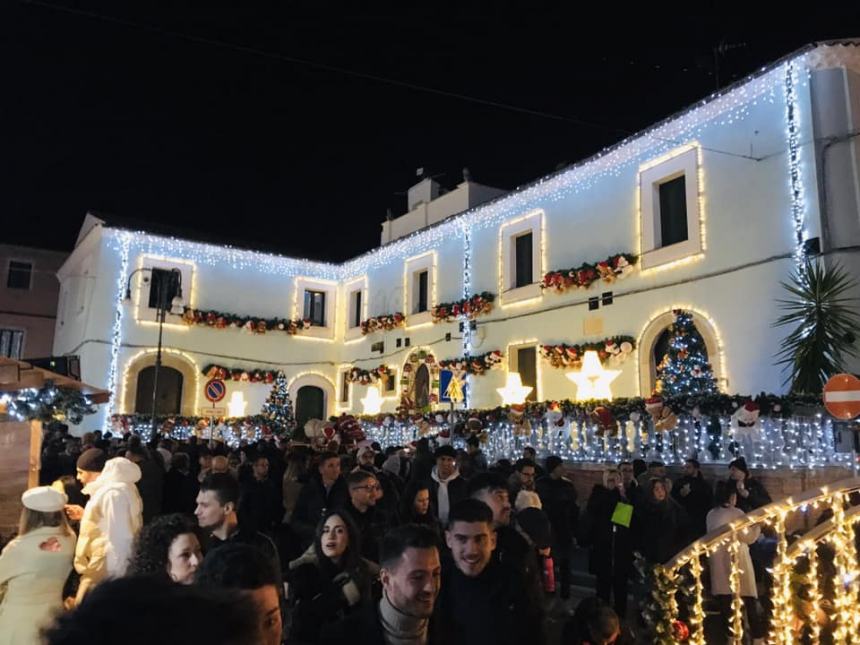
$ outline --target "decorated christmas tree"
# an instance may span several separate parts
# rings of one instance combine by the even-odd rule
[[[674,310],[675,322],[669,329],[671,335],[667,351],[657,368],[657,391],[663,395],[669,397],[716,393],[717,389],[712,367],[707,359],[704,343],[695,327],[690,313],[682,310]]]
[[[278,372],[268,398],[261,411],[261,415],[269,421],[273,433],[281,435],[290,434],[296,425],[292,405],[287,386],[287,379],[283,372]]]

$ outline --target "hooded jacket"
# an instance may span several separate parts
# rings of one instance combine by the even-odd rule
[[[122,456],[106,461],[104,469],[97,479],[84,487],[83,493],[90,496],[82,517],[79,536],[75,552],[74,566],[81,579],[76,601],[80,602],[89,589],[107,577],[120,577],[125,573],[131,553],[134,539],[142,525],[142,501],[135,484],[141,477],[140,467]]]
[[[431,498],[431,503],[437,511],[440,522],[443,526],[447,524],[447,520],[450,510],[456,502],[467,497],[468,485],[465,479],[460,478],[459,471],[455,469],[451,476],[444,480],[439,477],[437,467],[433,466],[431,473],[431,486],[430,490]]]

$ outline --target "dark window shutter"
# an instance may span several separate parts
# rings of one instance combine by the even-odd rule
[[[537,377],[536,354],[536,348],[533,346],[518,349],[517,358],[517,368],[520,375],[522,384],[533,388],[526,398],[527,401],[537,401]]]
[[[533,282],[533,248],[532,250],[533,237],[533,233],[528,233],[515,238],[515,254],[516,258],[515,267],[515,287],[520,287],[528,285]]]
[[[660,196],[660,229],[661,235],[660,246],[664,247],[688,240],[685,176],[681,176],[659,186]]]
[[[417,313],[423,312],[428,310],[428,271],[422,271],[418,277],[418,297],[416,314]]]

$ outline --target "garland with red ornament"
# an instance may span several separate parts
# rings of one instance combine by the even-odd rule
[[[377,316],[361,322],[360,324],[362,335],[365,335],[380,331],[389,331],[405,325],[406,321],[406,317],[400,312]]]
[[[495,295],[486,291],[455,302],[443,303],[432,308],[431,312],[432,318],[434,323],[445,322],[453,322],[461,317],[465,317],[469,319],[473,319],[481,315],[489,314],[492,311]]]
[[[504,357],[503,352],[497,350],[476,356],[462,357],[454,359],[440,360],[439,365],[441,369],[447,369],[456,372],[460,375],[464,374],[477,375],[481,375],[488,371],[501,365]]]
[[[638,258],[632,254],[623,253],[610,256],[605,260],[594,263],[584,263],[578,267],[561,270],[554,270],[546,273],[540,285],[542,289],[553,289],[560,293],[573,288],[587,288],[599,280],[609,284],[625,277],[631,273]]]
[[[364,370],[354,366],[350,371],[346,373],[347,382],[352,383],[357,383],[361,385],[368,385],[379,380],[389,378],[394,371],[386,365],[382,364],[375,368],[370,370]]]
[[[228,381],[259,383],[271,384],[275,382],[279,371],[266,369],[253,369],[249,370],[240,368],[227,368],[219,365],[209,364],[203,368],[202,373],[209,379],[215,378]]]
[[[277,318],[268,319],[259,317],[245,316],[211,310],[203,310],[186,307],[182,317],[183,322],[189,326],[203,326],[218,329],[238,329],[257,334],[264,334],[270,331],[281,331],[290,335],[294,335],[311,327],[311,321],[307,319],[298,319],[294,320]]]
[[[584,353],[588,351],[596,351],[602,363],[607,362],[611,364],[621,364],[629,358],[635,348],[635,338],[628,336],[615,336],[601,341],[569,345],[565,344],[550,345],[552,344],[541,345],[540,354],[553,367],[561,369],[580,369]]]

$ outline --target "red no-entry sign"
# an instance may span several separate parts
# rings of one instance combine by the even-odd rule
[[[831,415],[838,419],[847,420],[860,416],[860,379],[850,374],[838,374],[830,378],[825,385],[823,394],[824,406]]]

